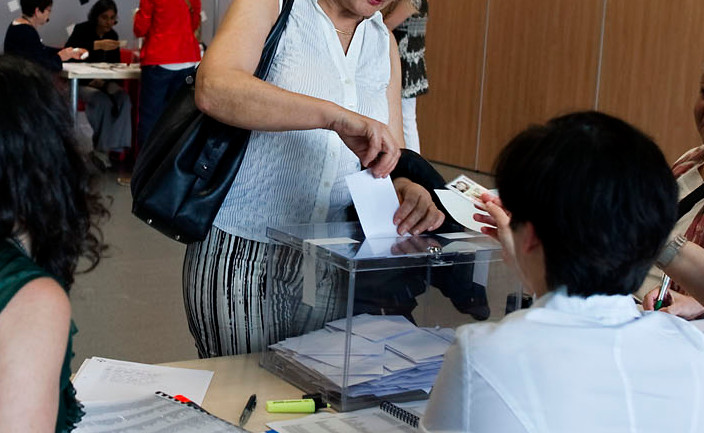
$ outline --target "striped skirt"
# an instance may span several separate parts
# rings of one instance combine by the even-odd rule
[[[327,321],[345,317],[348,280],[347,274],[320,261],[316,261],[316,299],[314,308],[302,303],[303,277],[301,252],[284,246],[267,244],[238,237],[213,227],[204,241],[188,245],[183,268],[183,296],[189,328],[201,358],[263,351],[267,345],[286,338],[322,328]]]

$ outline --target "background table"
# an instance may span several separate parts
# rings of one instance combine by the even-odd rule
[[[266,411],[266,401],[282,399],[300,399],[304,392],[259,366],[260,353],[243,355],[167,363],[160,365],[175,367],[208,370],[214,371],[214,375],[207,392],[202,407],[211,413],[234,424],[238,423],[242,411],[251,393],[257,395],[257,405],[245,428],[253,432],[263,432],[267,429],[265,423],[271,421],[279,421],[305,416],[308,414],[271,414]]]
[[[102,63],[64,63],[60,76],[70,81],[70,98],[72,114],[75,122],[78,109],[78,83],[80,79],[98,79],[109,80],[132,79],[139,79],[141,75],[139,64],[131,64],[129,65],[121,63],[116,64]]]

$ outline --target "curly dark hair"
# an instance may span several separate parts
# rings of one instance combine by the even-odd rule
[[[5,238],[28,236],[31,246],[30,255],[37,264],[61,280],[67,291],[73,283],[78,261],[81,256],[88,259],[88,270],[93,269],[98,263],[105,249],[98,222],[109,214],[95,188],[95,177],[89,170],[85,160],[76,147],[73,123],[65,97],[57,89],[50,75],[37,65],[21,58],[4,55],[0,57],[0,130],[0,237]]]
[[[116,3],[112,0],[98,0],[91,8],[88,15],[88,21],[95,27],[98,21],[98,17],[105,12],[109,10],[113,10],[117,16],[118,12]]]

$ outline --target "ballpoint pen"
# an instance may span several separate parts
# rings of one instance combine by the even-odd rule
[[[256,406],[256,394],[252,394],[249,398],[245,406],[239,419],[239,426],[242,427],[246,424],[253,411]]]
[[[659,310],[662,306],[665,297],[667,293],[667,289],[670,283],[670,278],[667,274],[663,274],[662,278],[659,292],[654,306],[654,310]]]

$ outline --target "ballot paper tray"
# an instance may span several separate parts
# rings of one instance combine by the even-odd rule
[[[403,401],[427,398],[442,363],[442,356],[453,340],[455,327],[463,324],[488,320],[499,320],[508,312],[521,307],[523,299],[520,284],[503,262],[499,244],[489,237],[473,232],[384,239],[365,239],[359,223],[328,223],[269,228],[266,233],[269,239],[264,334],[268,348],[261,356],[261,366],[297,386],[305,393],[318,393],[338,411],[349,411],[378,404],[382,400]]]

